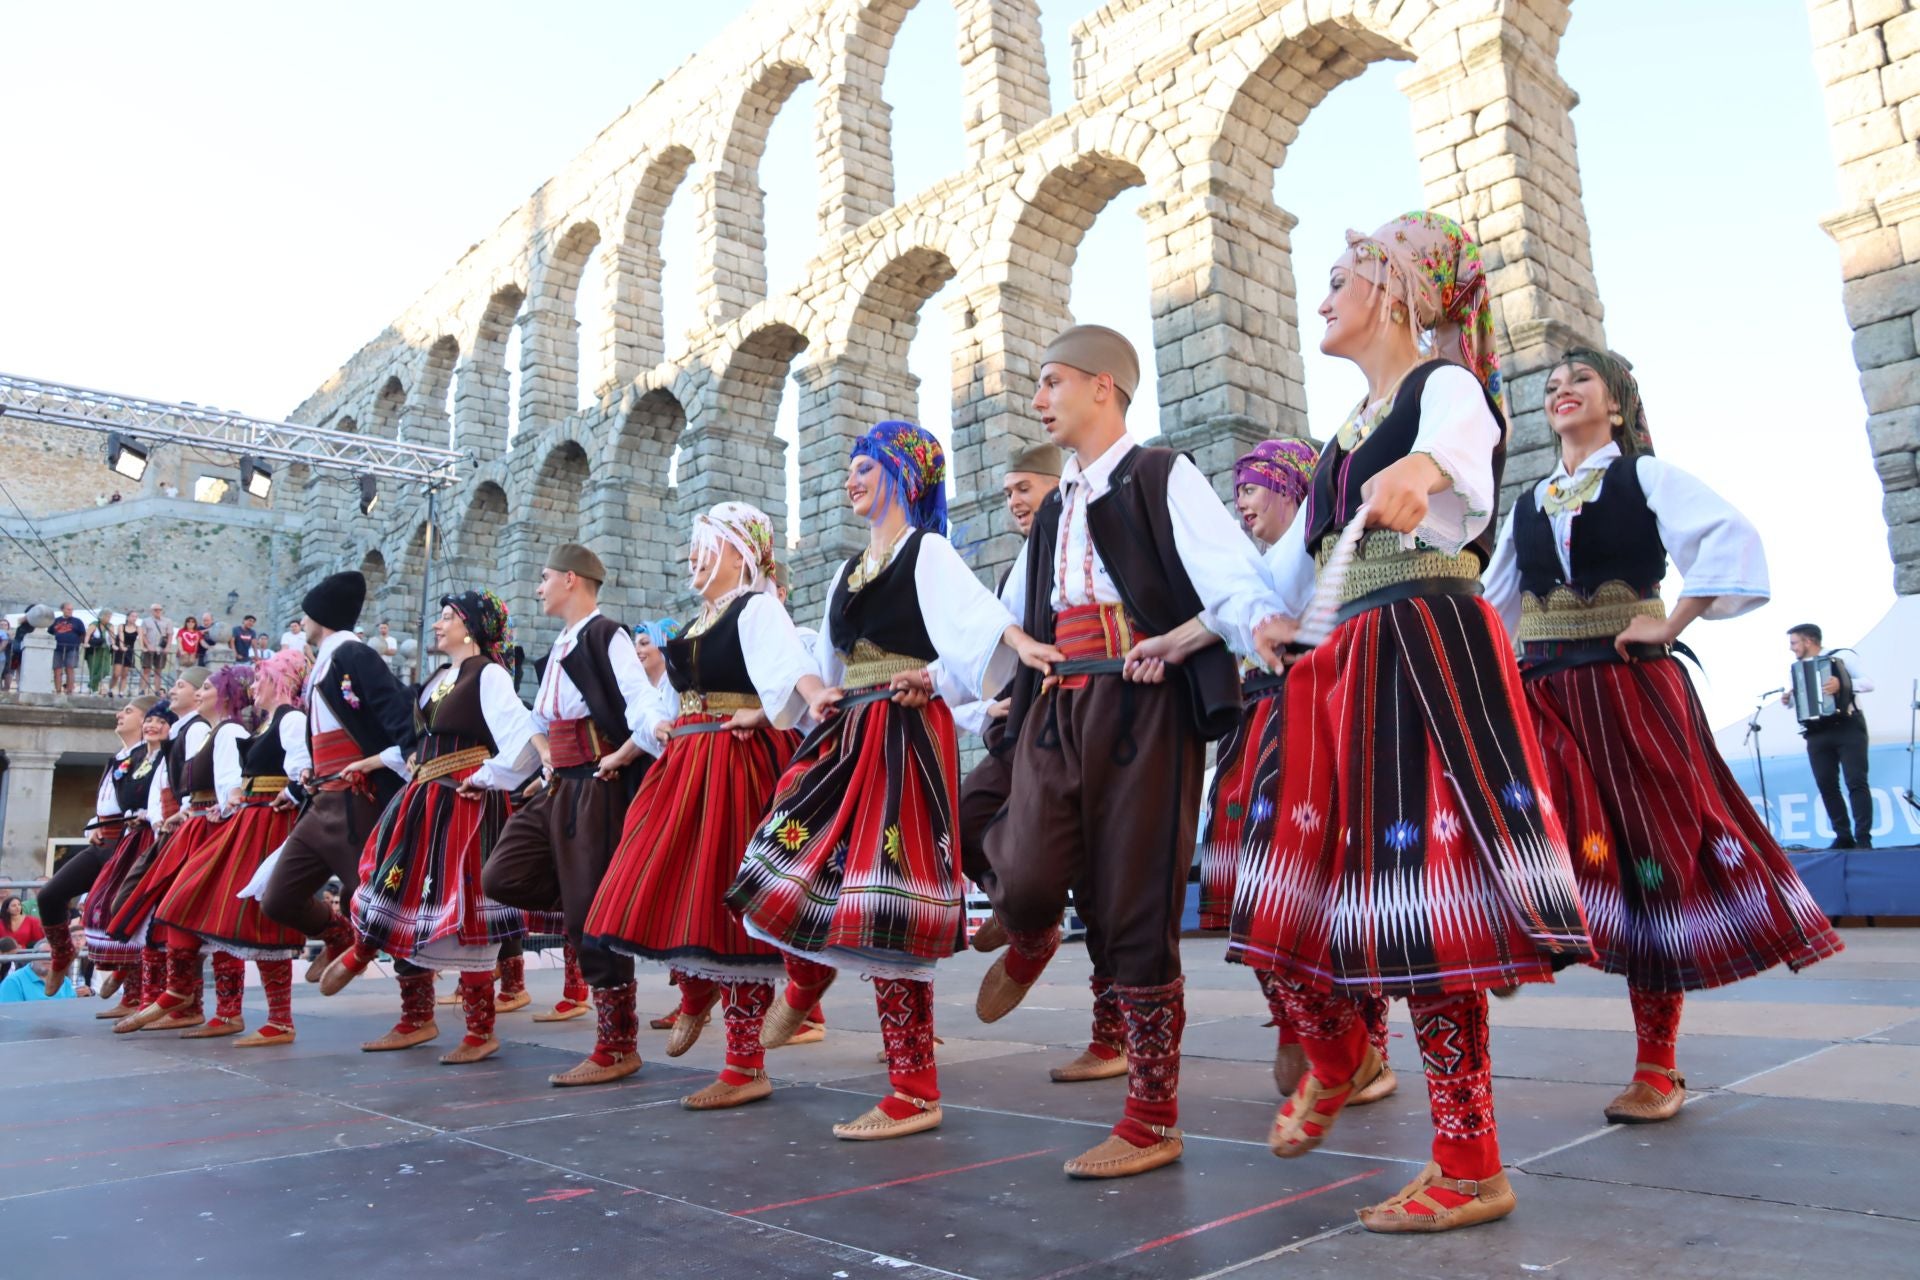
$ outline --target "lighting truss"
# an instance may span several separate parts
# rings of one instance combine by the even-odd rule
[[[168,403],[0,373],[0,416],[114,434],[139,442],[181,444],[232,454],[304,464],[320,470],[391,478],[438,488],[456,482],[460,451],[296,424],[270,421],[192,403]]]

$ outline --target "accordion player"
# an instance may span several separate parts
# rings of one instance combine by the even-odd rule
[[[1873,688],[1852,650],[1824,651],[1819,627],[1804,623],[1788,630],[1794,659],[1782,701],[1793,707],[1807,743],[1810,765],[1835,836],[1833,849],[1872,848],[1873,798],[1868,783],[1869,728],[1856,696]]]

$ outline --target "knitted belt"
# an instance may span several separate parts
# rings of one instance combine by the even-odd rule
[[[419,764],[414,773],[414,780],[418,782],[429,782],[466,769],[473,769],[486,762],[492,754],[486,746],[477,746],[440,755]]]
[[[756,695],[722,691],[704,693],[690,690],[679,694],[679,714],[684,717],[704,714],[729,715],[738,711],[762,711],[762,704]]]
[[[862,687],[888,684],[895,676],[926,668],[932,660],[888,652],[865,640],[857,641],[852,652],[840,654],[846,670],[841,687],[851,690]]]
[[[259,775],[247,779],[247,794],[254,796],[276,796],[290,785],[290,778],[278,775]]]
[[[1529,593],[1523,594],[1517,639],[1522,643],[1605,639],[1611,641],[1637,616],[1663,620],[1667,615],[1663,601],[1657,596],[1645,599],[1629,584],[1613,581],[1603,584],[1590,598],[1561,585],[1542,598]]]
[[[1388,602],[1428,594],[1478,594],[1482,567],[1476,555],[1466,551],[1453,555],[1430,548],[1403,549],[1398,532],[1375,529],[1361,536],[1341,589],[1341,621]],[[1315,558],[1320,569],[1324,570],[1333,552],[1336,540],[1328,538]]]

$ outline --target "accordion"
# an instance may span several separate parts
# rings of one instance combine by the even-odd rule
[[[1844,714],[1851,714],[1854,708],[1852,681],[1844,662],[1826,654],[1791,663],[1791,686],[1798,722],[1805,723]],[[1828,694],[1823,691],[1827,679],[1837,677],[1840,684],[1836,694]]]

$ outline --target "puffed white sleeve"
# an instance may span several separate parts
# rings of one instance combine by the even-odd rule
[[[608,653],[616,684],[622,696],[629,731],[640,739],[643,727],[649,723],[658,700],[658,690],[639,659],[631,633],[622,628],[609,640]],[[639,745],[657,755],[659,744],[649,729]]]
[[[977,699],[986,691],[997,692],[1012,676],[1019,662],[1016,652],[1004,642],[1003,634],[1017,622],[998,597],[988,590],[945,537],[932,533],[922,534],[915,570],[915,585],[920,612],[943,665],[960,687]]]
[[[1488,602],[1499,614],[1510,635],[1516,631],[1520,615],[1520,578],[1513,538],[1514,515],[1510,512],[1503,524],[1491,559],[1483,575],[1483,593]]]
[[[1428,516],[1408,539],[1415,539],[1454,555],[1483,531],[1493,518],[1497,495],[1493,474],[1493,455],[1504,430],[1488,405],[1479,381],[1463,366],[1448,364],[1430,374],[1421,392],[1419,428],[1409,453],[1426,453],[1446,476],[1447,487],[1430,495]]]
[[[664,755],[665,745],[659,737],[659,726],[673,724],[679,714],[679,694],[664,675],[654,686],[649,699],[628,705],[628,721],[630,730],[641,749],[657,757]]]
[[[146,817],[149,824],[157,830],[165,818],[163,795],[171,786],[167,763],[164,757],[156,764],[151,776],[146,807]]]
[[[1253,632],[1262,621],[1285,612],[1272,588],[1257,551],[1196,466],[1184,456],[1176,460],[1169,475],[1167,499],[1176,551],[1203,605],[1202,622],[1239,654],[1254,653]]]
[[[120,812],[114,781],[114,769],[126,759],[128,752],[123,750],[105,767],[96,791],[96,817],[101,818],[117,817]]]
[[[1771,594],[1764,548],[1757,530],[1745,516],[1696,477],[1654,456],[1643,456],[1636,460],[1635,472],[1657,524],[1659,536],[1683,579],[1682,598],[1713,597],[1713,602],[1700,616],[1709,620],[1735,618],[1765,604]]]
[[[215,737],[213,760],[216,809],[223,815],[232,811],[231,794],[244,785],[240,744],[251,736],[243,727],[237,724],[221,725]]]
[[[841,685],[846,672],[831,631],[831,616],[832,602],[838,591],[846,567],[843,562],[836,570],[825,597],[821,624],[814,638],[814,662],[816,672],[827,685],[837,687]]]
[[[313,766],[308,741],[308,719],[304,710],[290,710],[281,718],[278,732],[284,759],[285,776],[296,783],[304,772]],[[283,789],[282,796],[291,799],[290,793]]]
[[[1861,668],[1858,653],[1851,649],[1846,649],[1844,661],[1851,679],[1853,691],[1858,694],[1874,691],[1874,683]]]
[[[1297,517],[1283,534],[1264,554],[1263,561],[1266,572],[1284,616],[1297,620],[1303,616],[1311,603],[1317,576],[1317,566],[1305,547],[1306,520]]]
[[[496,747],[495,754],[476,769],[469,779],[474,787],[498,790],[514,790],[526,781],[538,766],[539,758],[532,741],[536,731],[531,714],[514,690],[511,675],[500,665],[489,661],[480,673],[479,692],[482,712]]]
[[[808,652],[792,620],[777,598],[764,592],[751,597],[742,610],[738,625],[744,660],[767,717],[777,729],[792,728],[807,711],[807,702],[796,687],[803,676],[815,674],[815,655]]]

